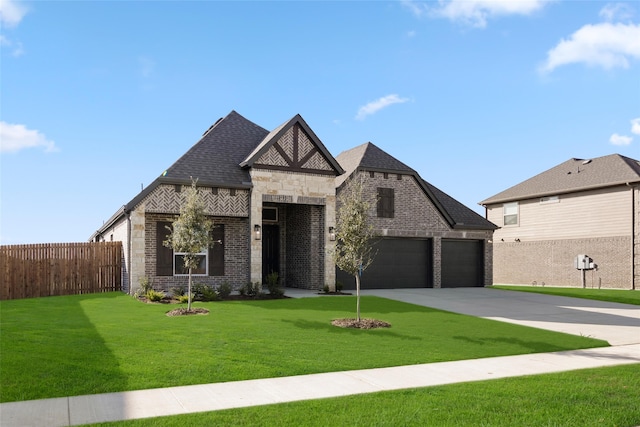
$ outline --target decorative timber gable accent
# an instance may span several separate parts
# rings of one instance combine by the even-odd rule
[[[239,166],[299,173],[307,173],[336,176],[344,172],[341,167],[299,115],[298,115],[269,134]]]
[[[295,124],[287,130],[281,138],[277,141],[254,163],[253,167],[268,169],[284,170],[296,172],[331,173],[333,169],[328,161],[325,159],[306,133],[299,124]]]

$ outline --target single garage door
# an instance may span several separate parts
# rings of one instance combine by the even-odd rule
[[[362,278],[362,289],[370,289],[410,288],[427,287],[432,287],[432,243],[430,239],[416,239],[384,238],[375,244],[376,255],[373,262],[364,272]],[[355,290],[355,278],[337,268],[337,280],[342,282],[344,289]]]
[[[483,242],[479,240],[457,240],[443,239],[441,242],[441,264],[442,268],[441,277],[441,287],[445,288],[460,287],[473,287],[484,286]]]

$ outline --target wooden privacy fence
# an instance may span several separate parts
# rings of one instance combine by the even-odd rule
[[[0,246],[0,300],[50,296],[95,293],[121,290],[122,252],[122,242],[93,242],[87,243],[38,244]]]

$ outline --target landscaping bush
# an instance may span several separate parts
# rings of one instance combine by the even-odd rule
[[[193,295],[193,299],[196,300],[208,302],[209,301],[214,301],[219,299],[218,293],[214,287],[209,285],[203,284],[195,284],[192,289]]]
[[[182,294],[184,295],[177,295],[176,297],[177,301],[181,304],[185,304],[189,302],[189,297],[190,296]]]
[[[178,299],[183,296],[185,295],[185,289],[181,287],[175,287],[171,289],[172,293],[172,295]]]
[[[259,296],[261,287],[259,283],[258,282],[254,283],[248,282],[247,284],[242,287],[241,287],[239,291],[242,296],[255,297]]]
[[[154,302],[158,302],[163,300],[165,296],[164,292],[158,291],[156,291],[152,289],[151,289],[147,291],[145,295],[148,300]]]
[[[217,292],[220,299],[224,299],[228,298],[232,291],[232,287],[229,283],[225,281],[218,287]]]
[[[279,297],[284,295],[284,291],[279,283],[279,277],[277,272],[273,272],[268,274],[266,278],[266,282],[269,293],[273,296]]]

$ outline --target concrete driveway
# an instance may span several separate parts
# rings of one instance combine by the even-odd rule
[[[522,292],[500,290],[489,288],[469,288],[431,289],[419,288],[411,289],[363,290],[360,295],[373,295],[453,312],[566,333],[601,339],[614,346],[640,343],[640,306]]]

